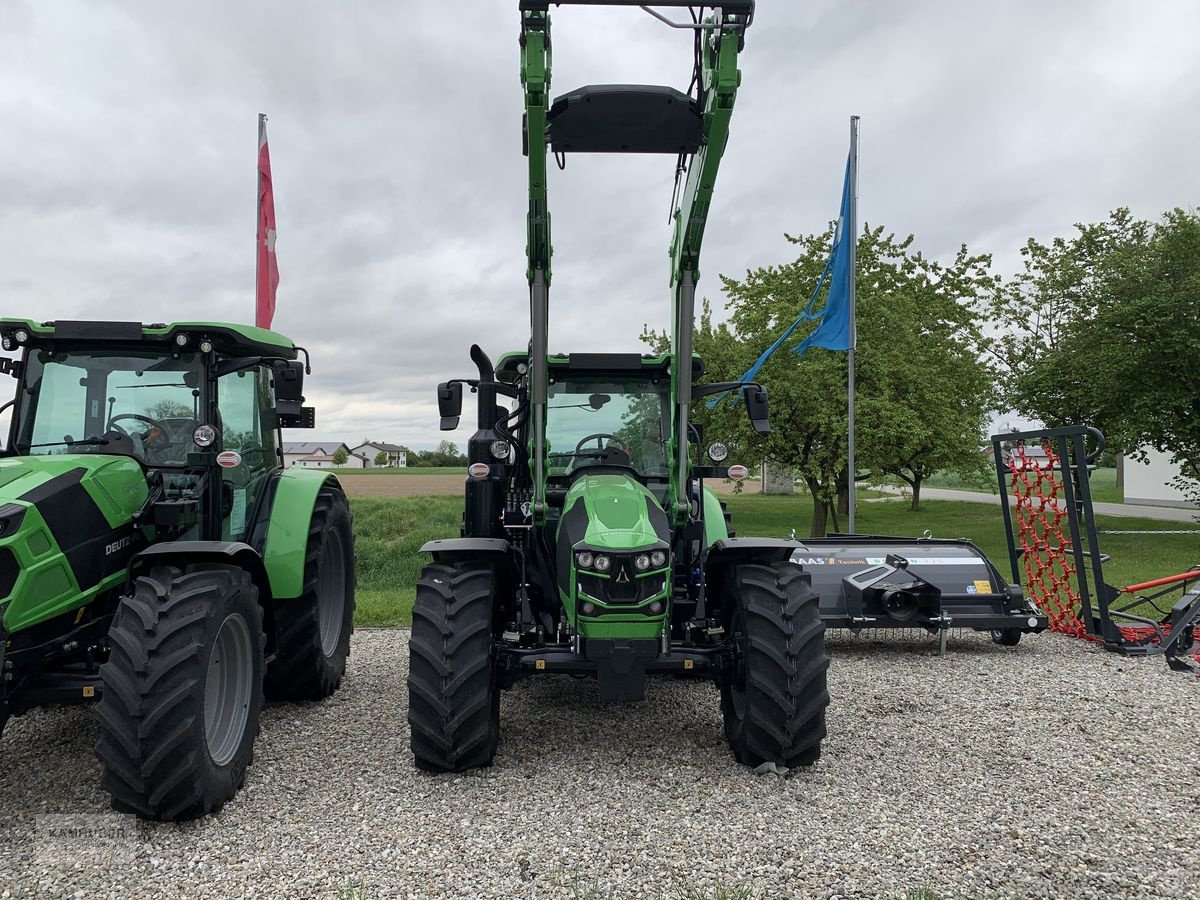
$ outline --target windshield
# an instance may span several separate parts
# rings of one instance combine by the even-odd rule
[[[612,447],[621,449],[629,455],[631,465],[642,475],[667,477],[668,471],[667,441],[670,433],[668,385],[645,379],[610,381],[565,379],[556,381],[549,386],[546,434],[550,475],[567,474],[579,466],[597,462],[601,450]]]
[[[70,352],[39,350],[28,355],[24,392],[21,398],[15,452],[36,455],[91,452],[130,455],[151,466],[184,466],[188,452],[195,450],[191,435],[200,422],[201,363],[196,353],[182,353],[177,358],[125,352]]]

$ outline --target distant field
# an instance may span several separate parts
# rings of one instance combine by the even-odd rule
[[[463,504],[459,496],[425,496],[390,499],[352,497],[357,539],[359,586],[359,610],[355,620],[361,625],[404,625],[410,622],[417,575],[425,558],[416,551],[427,540],[458,536]],[[976,543],[1007,575],[1009,570],[1002,518],[998,508],[981,504],[945,501],[926,501],[919,512],[912,512],[905,501],[863,503],[855,525],[861,533],[919,536],[928,529],[936,537],[967,537]],[[1108,582],[1122,586],[1181,571],[1200,563],[1200,535],[1101,535],[1101,548],[1113,558],[1105,568]],[[741,495],[726,498],[738,534],[784,537],[794,528],[802,541],[808,531],[812,504],[806,495],[781,496]],[[1146,520],[1097,516],[1099,528],[1119,531],[1163,529],[1163,523]]]

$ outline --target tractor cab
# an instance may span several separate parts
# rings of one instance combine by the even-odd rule
[[[279,427],[312,425],[312,410],[300,409],[303,367],[290,340],[266,330],[214,323],[143,326],[139,323],[65,322],[39,324],[26,320],[0,320],[0,340],[5,350],[22,350],[20,359],[7,361],[6,369],[18,382],[4,456],[25,459],[31,472],[69,458],[119,457],[114,466],[143,474],[146,490],[130,489],[128,495],[147,505],[140,519],[178,538],[245,540],[268,475],[280,465]]]
[[[610,353],[606,354],[574,354],[550,357],[544,457],[547,479],[547,499],[551,509],[560,509],[570,486],[582,476],[628,475],[651,491],[661,505],[666,502],[671,470],[672,405],[669,360],[662,356]],[[525,367],[526,354],[505,354],[495,374],[498,381],[515,385],[522,381],[518,367]],[[698,357],[693,364],[697,376],[703,372]]]

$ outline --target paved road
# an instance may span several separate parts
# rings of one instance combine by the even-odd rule
[[[1200,515],[1200,510],[1150,506],[1127,505],[1119,503],[1094,502],[1094,509],[1097,514],[1113,516],[1154,519],[1162,521],[1182,522],[1200,526],[1197,520]],[[922,488],[921,495],[922,499],[964,501],[999,505],[999,495],[990,493],[931,488]],[[887,490],[898,494],[903,492],[898,488],[885,487],[881,490]],[[1009,496],[1010,505],[1015,504],[1015,498]]]

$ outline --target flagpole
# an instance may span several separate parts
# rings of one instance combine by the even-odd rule
[[[255,157],[257,177],[256,193],[255,248],[255,288],[253,322],[257,325],[260,306],[259,290],[261,282],[261,255],[259,243],[263,238],[259,233],[261,222],[262,212],[260,207],[262,194],[262,172],[258,162],[262,147],[265,128],[266,115],[261,113],[258,116],[258,133]]]
[[[856,491],[855,434],[855,357],[857,340],[856,319],[856,270],[858,155],[858,134],[859,116],[851,116],[850,124],[850,193],[848,222],[843,224],[849,229],[849,311],[850,345],[848,353],[848,533],[855,533]]]

